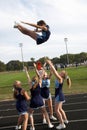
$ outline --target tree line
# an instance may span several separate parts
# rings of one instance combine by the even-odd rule
[[[25,66],[33,68],[31,67],[33,67],[33,63],[39,61],[43,64],[44,64],[44,57],[41,58],[36,61],[35,62],[35,58],[32,57],[30,60],[31,61],[26,62],[22,62],[18,60],[12,60],[10,61],[6,64],[1,61],[0,62],[0,72],[6,71],[10,71],[23,70],[23,66],[25,65]],[[69,64],[76,64],[77,66],[77,64],[86,62],[87,64],[87,53],[83,52],[82,53],[76,54],[68,54]],[[61,55],[60,57],[55,57],[51,59],[54,64],[56,65],[60,64],[61,65],[67,66],[68,62],[67,64],[67,54],[63,54],[65,55]]]

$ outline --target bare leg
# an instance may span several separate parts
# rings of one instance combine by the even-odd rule
[[[57,129],[62,129],[66,128],[66,124],[65,126],[64,121],[61,110],[62,110],[62,102],[58,102],[60,103],[55,103],[55,110],[60,123],[56,128]],[[67,122],[67,124],[68,124],[68,123]]]
[[[57,117],[59,120],[62,125],[64,123],[60,109],[61,109],[61,103],[56,103],[55,106],[55,110]]]
[[[18,24],[17,26],[18,30],[24,34],[29,36],[33,39],[36,40],[37,38],[37,33],[35,33],[35,32],[30,30],[26,28],[21,25]]]
[[[51,97],[47,100],[45,101],[47,102],[50,114],[50,119],[53,120],[57,120],[56,117],[53,116],[53,109],[52,102],[52,98]],[[43,113],[43,119],[45,123],[45,115]]]
[[[62,115],[63,120],[67,120],[67,118],[65,113],[63,109],[62,110],[62,106],[60,110],[60,111]]]
[[[47,100],[49,110],[50,114],[50,116],[53,116],[53,110],[52,103],[52,99],[51,98]]]
[[[23,120],[22,115],[20,115],[18,119],[18,121],[17,126],[21,125]]]
[[[45,120],[45,115],[43,111],[42,116],[43,114],[43,120]],[[45,104],[45,100],[43,99],[44,104]]]
[[[33,129],[34,127],[34,123],[33,112],[35,112],[31,109],[29,110],[30,116],[29,114],[30,120],[30,122]]]
[[[23,117],[23,123],[22,130],[27,130],[28,118],[28,113],[24,114],[26,115],[22,115]]]
[[[50,121],[48,114],[45,107],[44,107],[40,109],[43,111],[41,112],[45,115],[46,121],[47,119],[48,125],[51,129],[53,126]]]

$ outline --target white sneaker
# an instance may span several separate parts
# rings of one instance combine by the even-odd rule
[[[30,130],[35,130],[35,127],[32,127],[31,125]]]
[[[45,118],[43,120],[43,124],[47,124],[47,122]]]
[[[56,121],[58,119],[52,115],[51,117],[50,115],[50,119]]]
[[[49,128],[53,128],[54,126],[54,125],[50,123],[48,126]]]
[[[55,128],[60,130],[66,128],[65,124],[60,124]]]
[[[17,126],[16,125],[15,130],[17,130],[21,129],[21,125]]]
[[[64,123],[67,124],[70,122],[66,119],[65,121],[64,119]]]

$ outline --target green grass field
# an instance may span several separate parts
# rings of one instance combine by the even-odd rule
[[[27,80],[25,72],[19,71],[21,72],[6,72],[0,73],[0,100],[5,100],[12,99],[13,97],[12,87],[15,80],[20,80],[22,83],[24,88],[29,92],[29,86],[27,84]],[[71,79],[72,83],[72,86],[69,90],[66,84],[66,82],[64,82],[64,85],[63,90],[65,94],[72,94],[83,93],[87,93],[87,68],[86,66],[84,67],[70,68],[66,68],[66,70],[68,73]],[[54,82],[55,78],[56,77],[52,76],[51,83],[51,87],[50,87],[52,95],[54,95],[55,90],[54,87]],[[31,77],[35,75],[35,71],[34,70],[30,70],[30,72],[29,72]],[[60,71],[60,70],[61,69],[57,70]]]

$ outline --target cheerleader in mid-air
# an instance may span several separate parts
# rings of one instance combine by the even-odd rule
[[[36,30],[31,30],[26,28],[20,24],[16,22],[15,23],[14,28],[16,28],[21,32],[24,34],[29,36],[36,41],[37,45],[41,44],[45,42],[49,39],[51,33],[49,29],[49,27],[45,22],[44,20],[41,20],[36,23],[38,24],[29,23],[21,21],[21,23],[29,25],[36,28],[34,29]],[[38,34],[39,32],[43,34],[42,35]]]

